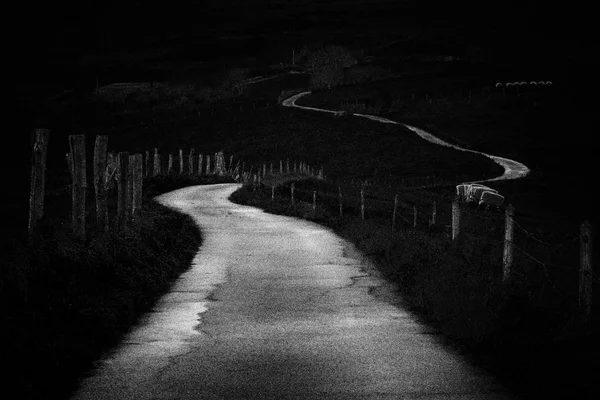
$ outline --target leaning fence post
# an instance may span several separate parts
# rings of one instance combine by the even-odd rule
[[[294,204],[294,193],[295,185],[293,182],[291,185],[291,203]]]
[[[506,207],[505,214],[505,236],[504,240],[503,261],[503,282],[507,283],[510,279],[513,257],[513,238],[514,234],[513,225],[514,208],[511,203]]]
[[[129,156],[129,152],[120,152],[118,156],[119,157],[118,184],[117,213],[117,226],[119,230],[123,229],[126,225],[127,221],[127,194],[128,190],[127,179]]]
[[[107,202],[106,171],[107,152],[108,136],[104,135],[97,135],[95,142],[93,167],[96,208],[96,219],[100,230],[104,231],[108,230],[108,211]]]
[[[42,218],[44,210],[45,176],[47,152],[47,148],[49,137],[49,129],[37,129],[34,131],[35,137],[33,147],[33,162],[31,172],[29,207],[29,214],[28,229],[29,237],[32,238],[37,231],[38,221]]]
[[[593,236],[590,222],[586,220],[581,224],[580,231],[580,263],[579,286],[579,306],[583,308],[584,317],[587,321],[591,317],[592,301],[592,258]]]
[[[86,178],[85,135],[70,135],[69,139],[71,151],[71,159],[73,163],[72,207],[72,225],[73,233],[81,238],[85,237],[85,200],[87,183]]]
[[[452,243],[458,244],[459,239],[460,235],[460,213],[461,213],[459,204],[457,199],[455,198],[452,202]]]
[[[396,230],[395,229],[396,219],[397,214],[398,198],[398,194],[396,194],[395,197],[394,202],[394,206],[392,218],[392,231]]]
[[[143,188],[142,163],[142,154],[134,154],[132,160],[133,164],[132,169],[132,218],[139,218],[141,215],[142,198]]]
[[[189,158],[189,175],[192,176],[194,171],[194,163],[195,153],[195,149],[191,148],[193,149],[190,149]]]
[[[364,195],[364,184],[361,188],[360,192],[361,206],[361,219],[364,220],[365,218],[365,214]]]

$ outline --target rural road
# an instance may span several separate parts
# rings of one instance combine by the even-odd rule
[[[435,144],[452,148],[457,150],[479,154],[489,158],[504,168],[504,173],[499,176],[483,180],[468,182],[469,183],[479,183],[495,181],[517,179],[522,178],[529,174],[530,170],[523,164],[516,161],[501,157],[496,156],[473,150],[460,147],[446,142],[419,128],[378,116],[363,114],[353,113],[354,116],[362,117],[383,123],[401,125],[414,132],[423,139]],[[336,111],[304,106],[300,106],[294,103],[300,98],[310,94],[310,91],[305,91],[292,96],[282,102],[282,106],[293,107],[305,110],[337,114],[341,111]]]
[[[91,376],[83,380],[73,399],[423,399],[485,400],[514,398],[485,373],[470,366],[457,354],[440,344],[438,336],[420,324],[403,308],[391,285],[380,278],[374,267],[349,244],[322,226],[303,220],[269,214],[255,208],[233,204],[227,199],[241,184],[221,184],[183,188],[157,197],[160,203],[192,216],[203,232],[204,241],[189,270],[181,276],[172,289],[126,338],[115,351],[104,358]]]

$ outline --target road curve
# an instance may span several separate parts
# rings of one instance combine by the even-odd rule
[[[372,265],[349,244],[322,226],[303,220],[269,214],[255,208],[233,204],[227,199],[240,185],[235,183],[183,188],[157,197],[160,203],[192,216],[203,232],[203,243],[190,270],[183,274],[172,289],[126,338],[117,349],[102,360],[94,373],[83,381],[73,399],[180,399],[445,399],[512,399],[490,376],[466,364],[460,356],[442,346],[434,333],[429,332],[401,307],[390,284],[381,279]]]
[[[522,178],[529,174],[530,170],[523,164],[519,162],[505,158],[496,156],[473,150],[460,147],[446,142],[419,128],[385,118],[372,115],[353,113],[353,115],[369,119],[383,123],[401,125],[414,132],[422,138],[432,143],[453,148],[457,150],[479,154],[489,158],[504,168],[504,173],[497,177],[483,180],[468,182],[469,183],[478,183],[505,180],[517,179]],[[337,114],[342,112],[298,105],[295,103],[298,99],[311,93],[309,90],[292,96],[282,102],[282,106],[293,107],[307,110]]]

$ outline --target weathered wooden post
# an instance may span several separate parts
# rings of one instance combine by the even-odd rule
[[[593,237],[590,221],[585,221],[581,224],[580,231],[580,263],[579,286],[579,306],[583,308],[584,318],[589,321],[591,316],[592,306],[592,273],[593,269],[592,262]]]
[[[505,214],[505,233],[503,255],[503,282],[506,283],[510,281],[511,275],[511,270],[513,259],[513,238],[514,234],[513,225],[514,208],[511,203],[506,207]]]
[[[394,205],[392,219],[392,231],[396,230],[395,229],[396,220],[398,203],[398,194],[396,194],[395,197],[394,201]]]
[[[195,149],[191,148],[193,149],[190,149],[189,158],[189,175],[192,176],[193,176],[194,172],[194,163],[195,153]]]
[[[132,159],[133,163],[132,170],[132,218],[137,218],[141,217],[143,186],[142,164],[143,158],[142,154],[134,154]]]
[[[461,212],[459,203],[457,198],[455,198],[452,203],[452,242],[458,245],[460,237],[460,214]]]
[[[339,212],[341,218],[343,214],[342,198],[342,194],[341,187],[338,187],[339,195]]]
[[[145,155],[145,168],[144,175],[145,177],[149,177],[151,176],[150,171],[150,154],[148,150],[146,150]]]
[[[417,226],[417,219],[418,213],[416,205],[413,205],[413,228],[416,228]]]
[[[183,150],[181,149],[179,149],[179,174],[182,175],[183,175],[184,171],[184,165]]]
[[[296,161],[294,161],[293,172],[296,173],[297,171],[297,165]]]
[[[365,218],[365,214],[364,195],[364,184],[361,188],[360,192],[361,206],[361,219],[364,220]]]
[[[289,173],[290,173],[290,164],[289,159],[290,158],[286,159],[286,172]]]
[[[291,203],[294,204],[294,193],[295,185],[293,182],[291,185]]]
[[[232,175],[234,174],[233,159],[233,155],[234,154],[230,155],[230,159],[229,166],[228,171],[229,169],[229,174]],[[238,160],[238,164],[239,166],[239,162]]]
[[[270,166],[270,174],[273,175],[273,164],[271,161]]]
[[[129,166],[129,152],[120,152],[119,155],[118,186],[117,211],[117,226],[119,230],[125,228],[127,221],[127,191],[128,193],[127,177]]]
[[[85,237],[85,203],[87,183],[86,174],[85,135],[70,135],[69,139],[71,156],[73,171],[72,200],[72,229],[74,234],[81,238]]]
[[[30,184],[29,211],[28,231],[30,239],[34,239],[36,233],[38,228],[38,222],[43,217],[44,209],[45,183],[45,177],[47,153],[47,149],[49,138],[49,129],[36,129],[32,132],[34,136],[33,150],[32,148],[33,155]]]
[[[280,160],[279,165],[279,173],[282,174],[283,174],[283,160]]]
[[[436,201],[434,201],[432,207],[432,213],[430,222],[430,226],[432,226],[436,224],[436,220],[437,206]]]
[[[128,158],[127,181],[126,207],[126,217],[128,222],[132,220],[133,212],[133,184],[134,186],[133,179],[133,172],[134,162],[133,160],[134,156],[129,154]]]
[[[273,186],[275,185],[271,186],[271,200],[274,201],[275,197],[275,186]]]
[[[107,231],[108,229],[107,189],[106,182],[107,178],[106,174],[107,170],[107,152],[108,136],[104,135],[97,135],[95,142],[93,166],[94,181],[96,209],[96,220],[101,231]]]
[[[158,154],[158,150],[156,147],[154,150],[154,155],[153,172],[153,176],[156,176],[161,173],[160,172],[161,163],[160,162],[160,155]]]
[[[200,154],[198,156],[198,175],[201,176],[203,171],[203,156],[204,155]]]
[[[170,175],[172,174],[173,166],[173,154],[171,153],[169,153],[168,162],[168,167],[167,174]]]
[[[212,174],[211,173],[211,158],[209,153],[206,157],[206,175]]]
[[[314,212],[316,209],[316,191],[313,191],[313,202],[312,207]]]

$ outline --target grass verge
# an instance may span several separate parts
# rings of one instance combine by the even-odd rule
[[[143,313],[149,311],[161,295],[165,293],[180,274],[187,270],[202,241],[200,231],[189,216],[175,212],[153,201],[154,196],[186,186],[222,182],[222,178],[197,179],[159,176],[145,181],[146,192],[143,200],[142,217],[127,230],[102,233],[90,225],[85,241],[72,236],[67,219],[60,215],[46,215],[42,222],[40,242],[31,248],[26,241],[17,239],[5,244],[1,257],[0,282],[0,309],[2,332],[2,361],[7,368],[3,373],[4,391],[19,399],[53,399],[68,398],[82,376],[93,368],[95,361],[117,344]]]
[[[301,191],[326,190],[327,182],[304,180],[295,182],[296,192],[294,205],[290,201],[288,188],[292,181],[282,185],[273,201],[269,187],[253,188],[246,185],[231,195],[231,200],[237,203],[258,207],[268,212],[306,219],[322,224],[356,245],[359,250],[370,256],[386,278],[398,284],[401,296],[415,316],[438,331],[441,340],[458,350],[472,362],[496,375],[507,388],[523,398],[568,398],[591,399],[596,391],[592,367],[593,359],[592,350],[597,338],[597,314],[593,323],[583,323],[580,311],[571,303],[541,294],[534,274],[519,274],[508,287],[501,284],[501,266],[490,257],[498,254],[498,249],[476,235],[468,235],[458,248],[451,244],[444,229],[438,227],[410,228],[404,223],[392,233],[389,218],[373,216],[362,221],[358,209],[347,209],[341,218],[335,205],[321,202],[314,208],[309,199],[301,199],[298,195]],[[515,270],[527,270],[526,265],[516,265]],[[335,193],[338,187],[331,187],[330,191]]]

